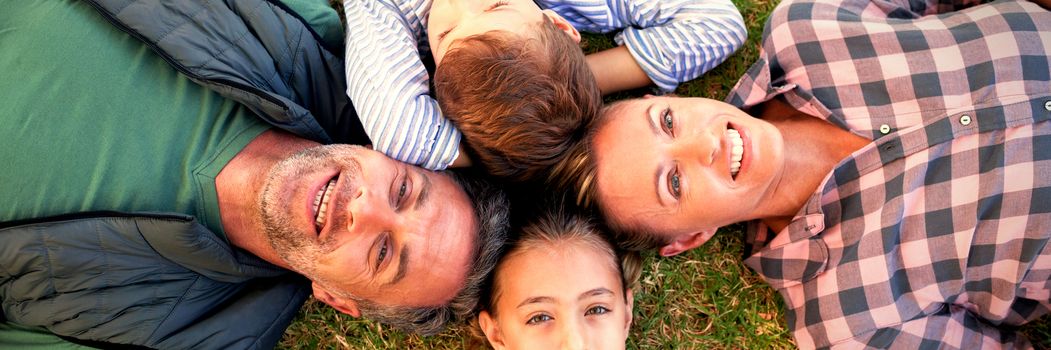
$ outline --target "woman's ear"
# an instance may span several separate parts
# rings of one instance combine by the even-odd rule
[[[329,292],[318,284],[316,283],[311,283],[315,298],[329,305],[339,311],[354,317],[361,317],[360,312],[354,300],[337,296]]]
[[[501,350],[505,348],[504,340],[497,323],[487,311],[481,311],[478,316],[479,320],[479,325],[486,337],[490,345],[497,350]]]
[[[556,12],[552,10],[548,9],[549,10],[543,10],[544,15],[548,17],[552,22],[555,26],[571,37],[573,41],[579,44],[581,40],[581,35],[577,29],[570,23]]]
[[[684,234],[677,237],[671,242],[661,247],[659,250],[660,255],[665,257],[677,255],[687,250],[695,248],[707,242],[717,232],[718,228],[713,228],[709,229],[705,229],[697,232]]]

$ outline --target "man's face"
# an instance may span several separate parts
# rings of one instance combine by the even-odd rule
[[[530,0],[434,0],[431,6],[427,27],[429,43],[436,65],[440,65],[442,59],[449,50],[455,46],[459,39],[496,30],[500,30],[512,33],[523,34],[529,32],[533,26],[543,20],[544,12],[534,3]]]
[[[434,306],[444,304],[459,291],[468,271],[477,229],[472,205],[463,190],[447,176],[395,161],[378,152],[357,146],[330,145],[308,149],[275,165],[270,172],[261,197],[261,212],[271,245],[291,267],[325,288],[383,305],[412,306]]]
[[[598,201],[606,215],[620,225],[647,229],[670,239],[738,222],[757,218],[759,204],[774,188],[783,168],[783,138],[773,125],[749,115],[730,105],[718,101],[699,98],[653,97],[625,102],[614,107],[605,118],[610,118],[597,132],[594,142],[597,166],[596,181]]]

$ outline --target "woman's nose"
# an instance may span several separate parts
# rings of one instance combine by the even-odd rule
[[[697,161],[700,165],[708,167],[713,165],[716,155],[721,147],[721,139],[711,131],[705,130],[697,133],[684,135],[675,139],[671,147],[676,159]]]

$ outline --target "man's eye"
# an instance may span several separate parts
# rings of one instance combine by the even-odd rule
[[[528,325],[535,325],[552,320],[552,319],[553,318],[548,315],[544,314],[539,314],[530,318],[527,322]]]
[[[594,306],[596,307],[589,308],[585,313],[585,315],[598,315],[605,314],[610,312],[612,311],[607,308],[602,306]]]
[[[672,115],[670,109],[665,109],[662,113],[661,117],[663,125],[670,135],[674,135],[674,127]]]
[[[404,204],[407,198],[409,189],[408,188],[408,182],[407,175],[401,179],[401,180],[395,196],[393,198],[394,206],[396,210],[400,210]]]
[[[382,263],[385,259],[388,253],[388,240],[384,239],[380,246],[379,250],[377,254],[377,261],[376,265],[377,269]]]
[[[675,198],[679,198],[681,194],[681,183],[680,176],[677,172],[670,175],[669,180],[669,189],[671,193]]]

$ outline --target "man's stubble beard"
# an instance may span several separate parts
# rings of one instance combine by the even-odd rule
[[[344,145],[329,145],[306,149],[274,165],[268,173],[264,187],[259,199],[259,212],[269,244],[280,257],[297,272],[313,281],[328,285],[332,283],[318,274],[317,259],[332,248],[332,235],[321,241],[316,240],[313,232],[307,232],[295,226],[291,212],[301,207],[295,203],[284,203],[282,190],[284,184],[300,177],[305,174],[316,173],[315,170],[335,164],[341,164],[340,181],[357,181],[361,174],[361,165],[353,156],[353,151],[338,152],[345,148],[354,146]],[[336,215],[332,211],[336,205],[334,201],[328,205],[329,217],[335,225]],[[342,194],[339,198],[347,198]],[[353,186],[343,186],[348,189]]]

